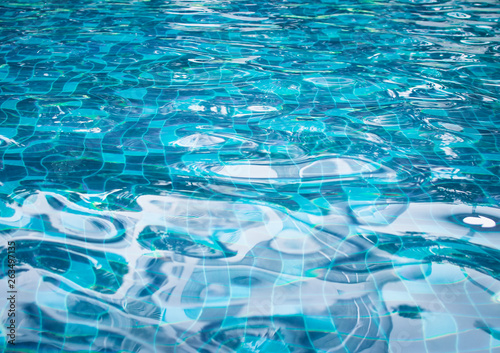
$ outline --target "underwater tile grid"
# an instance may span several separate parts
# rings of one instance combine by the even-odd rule
[[[0,352],[250,353],[379,352],[401,353],[500,352],[500,2],[491,0],[327,0],[321,1],[161,0],[4,0],[0,5],[0,347]]]

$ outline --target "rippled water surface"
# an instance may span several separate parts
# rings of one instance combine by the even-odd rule
[[[2,352],[176,352],[222,353],[363,352],[491,352],[500,349],[500,3],[492,0],[464,1],[429,0],[387,1],[188,1],[4,0],[0,6],[0,297],[7,298],[8,242],[16,241],[16,345],[8,344],[8,301],[0,300]]]

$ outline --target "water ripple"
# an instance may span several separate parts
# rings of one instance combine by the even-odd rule
[[[71,2],[6,0],[2,4],[0,66],[0,292],[9,291],[9,242],[16,241],[16,346],[7,343],[7,306],[3,307],[0,346],[7,352],[342,352],[461,351],[490,352],[498,348],[500,198],[499,99],[500,90],[498,2],[438,0],[252,2],[190,1],[109,1],[79,0]]]

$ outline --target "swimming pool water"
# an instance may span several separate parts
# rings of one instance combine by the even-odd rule
[[[0,300],[1,352],[201,352],[277,353],[349,352],[492,352],[500,350],[500,4],[496,1],[401,0],[291,1],[189,1],[5,0],[0,6],[0,297],[8,298],[8,241],[16,243],[16,345],[9,344],[8,300]]]

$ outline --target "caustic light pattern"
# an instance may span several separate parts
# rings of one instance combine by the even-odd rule
[[[2,352],[267,353],[386,352],[399,353],[492,352],[500,348],[500,64],[500,7],[497,1],[414,0],[278,1],[136,1],[126,0],[26,1],[6,0],[0,6],[0,297],[8,298],[9,242],[16,242],[16,345],[9,344],[9,301],[0,300],[0,347]]]

